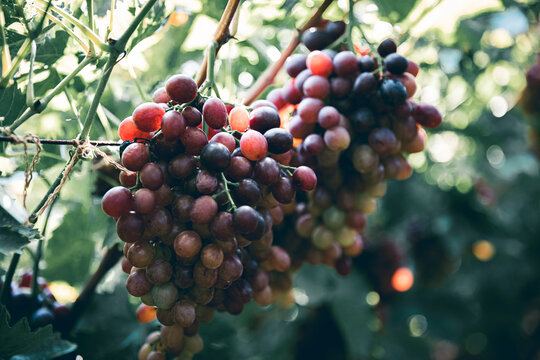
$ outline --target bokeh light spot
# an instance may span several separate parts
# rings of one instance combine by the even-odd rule
[[[403,292],[408,291],[412,286],[414,282],[414,276],[411,270],[407,268],[402,267],[397,270],[393,275],[391,280],[392,286],[396,291]]]
[[[472,247],[472,251],[475,257],[480,260],[483,261],[487,261],[489,260],[494,256],[495,252],[495,248],[489,241],[485,240],[482,240],[475,242]]]

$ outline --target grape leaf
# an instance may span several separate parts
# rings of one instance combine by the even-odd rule
[[[76,345],[61,339],[59,333],[53,333],[52,325],[48,325],[31,332],[27,317],[22,319],[10,327],[9,322],[10,317],[8,312],[4,306],[0,304],[0,359],[22,360],[41,359],[51,359],[57,357],[75,350]]]
[[[69,34],[62,30],[54,30],[50,32],[45,34],[37,44],[36,61],[44,63],[46,65],[51,65],[55,63],[58,59],[64,55],[64,51],[66,47],[69,38]]]
[[[91,261],[93,257],[97,232],[102,232],[102,228],[95,225],[103,223],[103,219],[98,216],[101,215],[101,209],[96,209],[92,206],[88,208],[79,203],[73,203],[71,208],[65,216],[61,225],[53,231],[52,238],[48,240],[45,258],[47,268],[43,270],[44,277],[54,279],[67,281],[71,284],[81,284],[88,276],[90,269]]]
[[[30,226],[24,226],[14,217],[13,212],[14,214],[13,208],[6,209],[3,204],[0,204],[0,237],[2,240],[0,243],[0,253],[7,255],[13,252],[20,251],[32,240],[41,238],[39,231]]]
[[[281,7],[279,8],[287,10],[286,11],[287,16],[298,2],[298,0],[285,0],[285,1],[281,6]]]
[[[4,89],[0,89],[0,114],[3,114],[0,117],[0,126],[7,126],[13,123],[13,122],[22,112],[26,106],[26,99],[18,87],[16,83],[13,84]]]
[[[155,323],[142,324],[136,319],[134,306],[129,303],[128,295],[123,285],[118,284],[112,293],[100,293],[93,296],[84,313],[74,330],[74,339],[79,346],[79,351],[85,360],[104,359],[131,359],[136,358],[136,354],[148,331],[155,327]],[[101,344],[97,348],[95,344]]]

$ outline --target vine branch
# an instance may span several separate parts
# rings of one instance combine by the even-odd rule
[[[297,33],[282,53],[279,59],[261,75],[255,83],[249,90],[245,96],[244,105],[248,105],[252,103],[267,87],[273,83],[275,77],[281,69],[287,59],[294,51],[300,43],[300,38],[305,31],[314,26],[319,22],[324,12],[334,0],[325,0],[317,10],[313,14],[310,19],[306,22],[302,28],[297,30]]]
[[[73,139],[70,140],[66,139],[39,139],[39,143],[43,144],[58,145],[70,145],[77,146],[78,144],[77,140]],[[89,142],[90,144],[96,146],[119,146],[123,143],[115,141],[100,141],[94,140]],[[12,137],[6,136],[0,136],[0,142],[8,142],[17,143]],[[27,142],[30,143],[38,143],[33,139],[28,139]]]
[[[220,49],[229,39],[230,35],[229,31],[229,27],[236,12],[239,6],[241,0],[229,0],[219,22],[215,33],[212,42],[216,43],[215,51],[213,56],[216,56]],[[197,86],[199,87],[202,85],[206,78],[209,59],[209,52],[205,52],[205,56],[196,80]]]

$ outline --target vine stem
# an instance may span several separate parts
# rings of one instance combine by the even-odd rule
[[[11,260],[8,270],[5,277],[0,296],[0,304],[6,304],[9,294],[11,290],[11,284],[17,266],[20,259],[21,253],[14,253]]]
[[[93,0],[88,0],[86,1],[87,5],[88,19],[88,24],[91,31],[95,33],[93,15],[93,10],[94,12],[93,5]],[[89,41],[89,45],[91,54],[95,54],[95,49],[93,41]]]
[[[0,88],[5,88],[11,80],[18,68],[23,59],[27,56],[31,48],[31,43],[32,41],[30,37],[26,37],[11,65],[11,67],[7,73],[2,78],[0,81]]]
[[[34,88],[33,79],[34,65],[37,49],[36,43],[35,40],[32,40],[31,45],[31,51],[30,64],[28,80],[28,84],[26,98],[26,102],[27,106],[31,106],[33,104],[34,100]]]
[[[39,143],[43,144],[58,145],[70,145],[77,146],[77,140],[58,139],[39,139]],[[89,141],[90,144],[96,146],[119,146],[123,143],[115,141],[97,141]],[[13,138],[6,136],[0,136],[0,142],[14,142]],[[34,139],[27,139],[27,143],[35,143]]]
[[[215,33],[212,42],[216,42],[216,46],[214,56],[218,53],[222,45],[224,45],[229,39],[230,34],[229,31],[229,27],[241,1],[242,0],[229,0],[226,6],[219,22]],[[208,63],[209,61],[209,53],[205,53],[205,56],[199,72],[196,79],[197,86],[200,87],[206,79]]]
[[[280,58],[262,74],[249,90],[246,95],[243,102],[244,105],[250,105],[268,86],[272,84],[276,76],[279,72],[287,59],[294,51],[300,43],[300,38],[303,32],[316,25],[320,20],[324,12],[334,0],[325,0],[317,10],[313,14],[310,19],[306,22],[302,28],[298,30],[296,35],[281,54]]]

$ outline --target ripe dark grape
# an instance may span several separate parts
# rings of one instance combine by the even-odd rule
[[[299,166],[293,173],[293,182],[295,187],[303,191],[310,191],[314,189],[317,183],[317,178],[313,170],[308,167],[304,166]]]
[[[294,86],[302,95],[304,82],[310,77],[313,75],[309,69],[304,69],[306,70],[301,71],[298,75],[294,80]]]
[[[323,151],[325,143],[322,137],[318,134],[309,134],[304,140],[302,144],[303,149],[309,153],[311,155],[316,155]]]
[[[262,199],[262,195],[261,190],[256,180],[250,179],[244,179],[239,182],[237,187],[233,192],[235,200],[239,205],[257,206]]]
[[[302,41],[307,48],[311,51],[317,50],[321,50],[331,44],[333,40],[333,36],[328,32],[324,30],[315,28],[311,28],[303,33],[302,37]]]
[[[269,130],[264,133],[264,137],[266,138],[268,145],[268,151],[274,154],[282,154],[292,149],[293,143],[293,137],[290,132],[284,129],[278,128],[274,128]]]
[[[283,108],[286,104],[286,102],[284,98],[283,97],[283,93],[282,89],[277,88],[279,89],[274,89],[270,91],[267,95],[267,99],[273,103],[278,109],[279,110]]]
[[[369,73],[361,73],[356,79],[353,86],[353,93],[360,95],[367,95],[371,93],[376,89],[377,85],[377,79],[373,74]]]
[[[199,155],[201,151],[205,146],[208,142],[207,136],[204,131],[198,128],[191,127],[187,127],[181,136],[181,140],[184,145],[186,149],[187,154],[195,155]]]
[[[254,179],[261,184],[269,186],[273,184],[279,180],[280,173],[280,169],[278,163],[273,159],[269,157],[266,157],[256,163],[254,167]]]
[[[128,173],[124,171],[121,171],[119,175],[119,180],[122,185],[127,188],[130,188],[135,186],[137,181],[137,173],[135,172]]]
[[[146,188],[141,188],[134,193],[133,198],[133,207],[135,211],[139,214],[146,214],[150,213],[154,210],[156,203],[156,199],[153,191]]]
[[[165,86],[167,93],[172,100],[179,104],[188,103],[194,100],[197,95],[197,85],[194,80],[187,76],[183,75],[175,75],[168,79]]]
[[[369,143],[372,148],[376,151],[381,154],[388,154],[395,150],[397,144],[397,140],[394,133],[390,129],[386,128],[379,128],[372,131],[369,136]]]
[[[300,102],[303,96],[302,92],[298,90],[295,86],[294,80],[286,83],[283,88],[283,96],[284,100],[291,104],[296,104]]]
[[[223,145],[219,143],[209,143],[202,149],[200,157],[201,164],[210,171],[217,172],[221,172],[225,170],[229,167],[230,161],[230,153],[228,149]]]
[[[108,215],[112,217],[119,217],[128,213],[133,207],[133,198],[129,190],[121,186],[116,186],[118,187],[111,188],[104,196],[102,200],[102,208],[104,212]]]
[[[396,53],[392,53],[387,56],[384,61],[384,64],[387,70],[391,73],[395,75],[400,75],[404,73],[407,69],[408,65],[408,62],[406,58]]]
[[[378,46],[377,51],[382,57],[385,57],[397,51],[397,46],[393,39],[386,39]]]
[[[163,134],[166,139],[176,139],[184,132],[186,127],[186,123],[182,114],[176,111],[172,110],[167,112],[163,116],[161,120],[161,130]]]
[[[174,314],[175,323],[184,328],[192,325],[196,321],[195,304],[191,301],[187,300],[183,300],[177,302],[174,306],[173,310]]]
[[[317,120],[320,126],[326,129],[333,127],[339,124],[340,119],[340,115],[338,111],[334,107],[330,106],[325,106],[320,109],[318,113]]]
[[[295,54],[291,56],[290,56],[285,63],[285,69],[287,73],[291,78],[295,78],[302,70],[306,69],[306,56],[304,55],[299,54]]]
[[[325,28],[327,32],[328,33],[332,36],[334,40],[338,38],[345,33],[346,27],[346,26],[345,22],[341,21],[332,21],[328,23],[327,24]]]
[[[146,276],[149,281],[153,284],[162,284],[167,282],[171,279],[173,270],[171,263],[163,259],[157,259],[147,266],[146,272]]]
[[[249,116],[249,127],[254,130],[263,133],[273,128],[278,128],[280,125],[280,120],[279,113],[275,109],[268,107],[264,106],[264,107],[257,108],[252,111]]]
[[[385,104],[392,106],[396,106],[404,103],[407,97],[407,92],[405,86],[398,81],[394,79],[387,79],[382,82],[380,90],[382,98]]]
[[[203,196],[196,199],[191,209],[190,214],[191,219],[193,223],[200,224],[208,224],[215,216],[217,212],[217,204],[215,200],[210,196]]]
[[[202,115],[200,111],[196,108],[191,106],[186,106],[182,111],[182,115],[185,121],[186,125],[192,127],[196,127],[201,124],[202,120]]]
[[[138,215],[132,212],[130,212],[120,217],[117,222],[116,227],[117,233],[119,238],[123,241],[127,243],[132,243],[137,241],[141,239],[144,233],[144,222],[142,218]]]
[[[129,294],[136,297],[140,297],[150,292],[153,286],[146,277],[144,269],[137,269],[130,274],[127,280],[126,285],[127,290]]]
[[[367,108],[360,108],[353,113],[350,117],[350,124],[353,129],[358,133],[366,132],[372,129],[376,124],[375,117],[373,113],[370,109],[366,107]]]
[[[377,62],[373,57],[369,56],[363,56],[359,58],[358,59],[358,64],[362,72],[371,72],[377,69]]]
[[[150,156],[149,151],[147,147],[144,143],[140,143],[136,142],[138,143],[133,143],[127,146],[124,150],[121,157],[123,165],[129,170],[133,171],[137,171],[141,169],[149,160]]]
[[[227,178],[233,181],[238,181],[245,178],[251,176],[252,172],[252,167],[251,163],[246,157],[236,156],[231,158],[229,167],[226,172]]]
[[[313,75],[306,79],[303,84],[303,91],[306,96],[319,99],[324,99],[329,95],[330,91],[330,84],[327,78],[322,76]]]
[[[227,119],[227,110],[224,103],[220,99],[216,98],[209,98],[205,103],[202,110],[202,114],[204,120],[208,126],[214,129],[220,129],[226,125]]]
[[[190,176],[194,173],[196,166],[195,160],[193,156],[181,154],[172,159],[169,163],[167,168],[169,173],[173,178],[180,179],[184,179]]]
[[[421,125],[428,128],[434,128],[440,125],[442,121],[442,117],[440,113],[434,106],[427,104],[417,104],[414,109],[412,115],[415,120]]]
[[[195,179],[197,191],[202,194],[206,194],[206,195],[214,193],[218,187],[218,179],[214,175],[209,172],[205,170],[200,170]]]
[[[160,167],[155,163],[146,163],[140,171],[139,176],[142,185],[148,189],[155,190],[162,186],[163,182],[163,174]]]
[[[330,80],[330,90],[333,96],[339,98],[340,98],[344,97],[348,95],[352,88],[352,83],[349,79],[341,77],[335,77]]]
[[[155,253],[155,249],[148,241],[142,240],[133,244],[128,250],[127,257],[131,264],[136,267],[140,268],[144,268],[151,263],[154,257]]]
[[[356,56],[350,51],[343,51],[338,53],[333,60],[334,68],[337,75],[343,77],[349,77],[354,75],[359,72],[358,62]]]
[[[283,204],[288,204],[293,200],[295,193],[293,183],[291,177],[285,176],[279,179],[276,183],[271,186],[271,191],[276,200]]]
[[[305,97],[300,103],[298,107],[298,115],[302,121],[309,124],[313,124],[317,122],[318,118],[319,111],[324,107],[324,102],[317,98]]]

